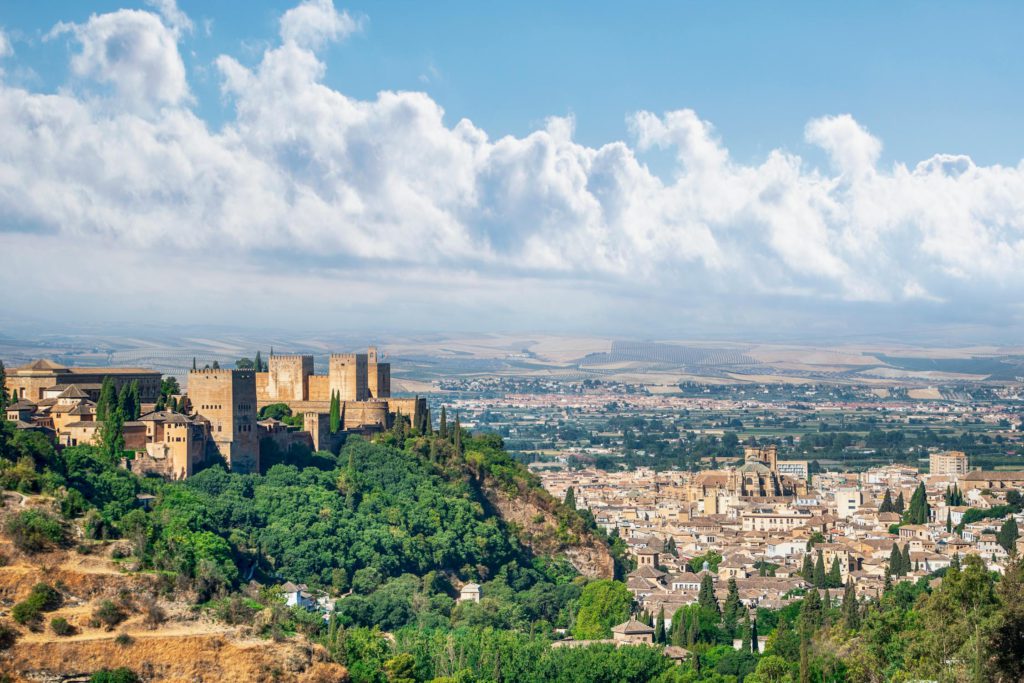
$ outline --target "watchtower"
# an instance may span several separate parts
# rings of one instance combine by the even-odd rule
[[[189,398],[195,412],[210,422],[210,447],[221,455],[232,470],[246,473],[259,471],[259,445],[256,420],[257,404],[255,374],[252,370],[203,369],[190,371],[188,383]]]

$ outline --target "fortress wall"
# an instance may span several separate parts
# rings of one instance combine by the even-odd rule
[[[308,389],[307,400],[310,402],[330,402],[330,391],[329,376],[325,375],[311,375],[308,379]]]

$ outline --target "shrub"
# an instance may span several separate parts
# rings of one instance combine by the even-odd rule
[[[118,624],[126,618],[124,612],[113,602],[109,600],[103,600],[94,612],[93,615],[94,620],[104,624],[108,631]]]
[[[29,596],[23,601],[16,604],[12,610],[11,615],[14,620],[20,624],[27,625],[31,627],[37,625],[42,612],[54,610],[62,604],[62,596],[55,588],[43,583],[34,586]]]
[[[75,634],[75,629],[64,617],[56,617],[51,620],[50,625],[51,629],[56,636],[69,636]]]
[[[141,683],[141,679],[130,669],[124,667],[116,669],[104,669],[93,674],[89,679],[89,683]]]
[[[26,510],[20,512],[9,519],[5,527],[5,531],[17,548],[28,553],[35,553],[60,544],[64,539],[64,531],[59,521],[47,513],[37,510]]]
[[[0,650],[4,650],[13,646],[19,636],[19,632],[11,625],[5,622],[0,622]]]
[[[154,598],[147,598],[142,601],[142,608],[144,615],[144,625],[149,629],[153,630],[166,621],[166,614]]]
[[[40,611],[37,606],[26,600],[16,604],[11,611],[12,618],[19,624],[24,625],[31,626],[38,622],[40,615]]]
[[[126,646],[132,644],[135,640],[128,634],[122,631],[115,639],[115,644],[122,646]]]

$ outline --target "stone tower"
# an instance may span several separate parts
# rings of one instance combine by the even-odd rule
[[[342,401],[364,401],[369,398],[368,381],[368,356],[364,354],[331,354],[329,358],[329,367],[328,372],[330,393],[338,392]]]
[[[367,356],[368,360],[368,390],[369,398],[389,398],[391,393],[390,380],[390,363],[379,362],[376,347],[369,347]]]
[[[255,373],[251,370],[204,369],[190,371],[188,383],[188,395],[194,411],[210,422],[210,447],[221,455],[233,471],[248,473],[259,471],[259,445],[256,420],[257,408]]]
[[[274,355],[269,358],[266,395],[272,400],[289,401],[303,401],[308,400],[309,392],[309,378],[313,373],[313,355]]]

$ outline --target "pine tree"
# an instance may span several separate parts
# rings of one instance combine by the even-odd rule
[[[750,638],[751,652],[755,654],[759,654],[759,638],[756,617],[751,620],[750,627]]]
[[[101,422],[105,420],[112,408],[116,406],[117,398],[112,378],[109,375],[104,377],[96,407],[96,420]]]
[[[803,559],[803,563],[801,571],[801,575],[804,580],[809,583],[813,583],[814,578],[813,574],[814,570],[812,562],[810,558],[810,553],[805,553]]]
[[[1019,537],[1019,532],[1016,520],[1011,516],[1003,524],[997,536],[998,542],[1007,552],[1012,554],[1015,550],[1016,542]]]
[[[842,587],[841,568],[838,556],[837,554],[833,559],[831,566],[826,579],[829,588],[837,588]]]
[[[849,630],[859,630],[860,622],[859,606],[857,601],[856,594],[852,579],[848,579],[845,588],[843,598],[843,620],[845,628]]]
[[[703,608],[712,610],[720,616],[721,610],[714,592],[713,582],[710,574],[705,573],[702,580],[698,597],[698,604]]]
[[[728,584],[728,594],[724,603],[722,612],[723,622],[723,627],[727,634],[734,637],[736,630],[738,621],[741,611],[745,612],[741,602],[736,579],[730,578]]]
[[[448,432],[447,423],[446,408],[442,404],[439,426],[439,437],[444,440],[448,440]]]
[[[664,644],[666,641],[665,626],[665,613],[664,606],[662,606],[659,611],[656,621],[654,639],[656,644]]]
[[[888,567],[888,573],[892,576],[900,576],[903,574],[902,561],[902,555],[897,544],[894,542],[891,549]]]
[[[901,563],[902,573],[904,576],[910,573],[912,569],[912,564],[910,556],[909,544],[904,544],[902,551]]]
[[[572,510],[576,510],[576,505],[574,489],[571,485],[567,490],[565,495],[564,502],[565,505]]]
[[[817,556],[814,567],[813,583],[816,588],[824,588],[826,585],[826,575],[822,550],[820,548],[817,552]]]
[[[880,506],[879,511],[881,513],[893,512],[894,510],[893,503],[891,497],[890,489],[886,489],[882,502]]]
[[[894,509],[893,511],[899,514],[903,514],[905,507],[904,496],[901,490],[894,504]]]

